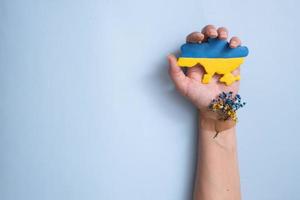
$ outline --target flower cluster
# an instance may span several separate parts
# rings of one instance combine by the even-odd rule
[[[239,108],[243,107],[246,103],[241,101],[241,98],[239,94],[233,95],[233,92],[227,92],[229,93],[222,92],[218,97],[217,99],[213,99],[209,106],[209,108],[210,110],[219,114],[221,120],[226,120],[230,118],[236,122],[237,120],[237,116],[236,112]]]

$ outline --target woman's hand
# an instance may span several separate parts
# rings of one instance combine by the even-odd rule
[[[208,106],[214,98],[216,98],[222,91],[227,92],[231,91],[236,94],[239,88],[239,80],[228,86],[218,81],[219,77],[215,76],[211,82],[205,85],[201,82],[204,71],[203,67],[199,65],[194,67],[188,68],[186,76],[177,64],[177,58],[173,55],[168,55],[169,65],[169,73],[178,91],[189,99],[200,110],[199,127],[199,136],[198,144],[199,144],[197,169],[195,181],[194,195],[193,200],[223,199],[240,200],[241,198],[238,166],[237,157],[237,150],[235,128],[235,122],[232,120],[223,121],[218,119],[217,114],[209,111]],[[216,29],[213,25],[209,25],[203,28],[202,32],[196,32],[192,33],[187,36],[187,42],[197,43],[202,42],[206,42],[208,38],[218,38],[223,40],[227,40],[228,32],[225,28]],[[240,40],[236,36],[230,39],[230,47],[235,48],[241,44]],[[239,74],[239,68],[233,72],[234,76]]]
[[[169,66],[169,73],[178,91],[184,96],[185,96],[200,110],[201,116],[214,119],[218,119],[215,114],[208,110],[208,106],[212,100],[218,96],[222,91],[227,92],[232,91],[234,95],[238,92],[239,88],[239,81],[235,81],[234,83],[227,87],[225,84],[218,81],[220,77],[219,75],[215,75],[210,83],[204,84],[201,82],[204,71],[203,67],[198,64],[198,65],[194,67],[188,68],[186,76],[182,70],[177,64],[177,58],[173,55],[168,55]],[[202,32],[194,32],[188,35],[186,39],[188,43],[202,43],[207,41],[207,38],[218,38],[223,40],[227,40],[228,36],[228,32],[226,28],[222,27],[217,29],[212,25],[206,25],[202,30]],[[236,48],[242,43],[238,37],[232,37],[229,44],[231,48]],[[240,72],[239,68],[232,72],[234,75],[238,75]]]

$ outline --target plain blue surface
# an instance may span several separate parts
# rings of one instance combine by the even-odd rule
[[[242,67],[241,95],[248,105],[239,112],[238,138],[242,191],[244,200],[300,200],[299,109],[300,88],[299,79],[300,69],[298,61],[300,42],[298,20],[300,16],[298,9],[300,5],[297,0],[273,1],[261,1],[255,0],[239,1],[159,0],[144,1],[136,0],[68,1],[0,0],[0,196],[2,200],[190,200],[194,174],[196,150],[196,112],[193,106],[176,92],[167,74],[166,55],[170,52],[177,52],[186,35],[209,23],[228,27],[231,35],[238,35],[251,51]]]
[[[181,46],[181,48],[180,57],[197,58],[227,58],[246,57],[248,54],[248,48],[245,46],[239,46],[235,48],[231,48],[228,41],[222,40],[215,38],[209,38],[207,42],[199,43],[186,43]]]

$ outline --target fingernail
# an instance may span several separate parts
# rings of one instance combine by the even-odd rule
[[[213,30],[211,30],[207,33],[209,34],[211,38],[213,38],[217,37],[217,32]]]
[[[235,47],[237,43],[236,41],[232,41],[231,43],[230,41],[230,46],[233,47]]]
[[[220,36],[222,38],[227,38],[227,34],[225,33],[221,33]]]

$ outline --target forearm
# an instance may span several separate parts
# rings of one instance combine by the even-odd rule
[[[240,187],[240,180],[239,175],[237,154],[236,133],[235,126],[219,132],[216,138],[216,125],[219,126],[221,125],[216,123],[216,121],[212,119],[206,119],[202,117],[199,117],[199,130],[198,157],[198,161],[194,194],[194,200],[241,200]],[[221,126],[225,126],[222,123]]]

